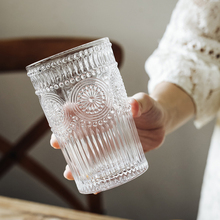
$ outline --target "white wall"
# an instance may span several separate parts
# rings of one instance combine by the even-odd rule
[[[0,0],[0,38],[9,38],[33,36],[62,36],[107,37],[123,45],[125,57],[121,72],[129,96],[140,91],[147,92],[148,77],[144,70],[144,62],[157,46],[159,40],[162,36],[177,0],[98,0],[37,0]],[[213,123],[198,131],[194,128],[193,123],[189,123],[174,133],[168,136],[163,146],[159,149],[146,154],[150,167],[146,173],[137,179],[120,187],[104,192],[104,206],[108,215],[116,216],[138,220],[144,220],[180,218],[191,220],[196,219],[200,190]],[[24,130],[43,114],[29,79],[23,74],[13,74],[9,76],[0,75],[0,134],[14,142]],[[0,179],[0,194],[3,195],[63,206],[68,206],[52,193],[16,165],[10,172]],[[67,181],[62,176],[65,163],[60,151],[53,150],[49,145],[50,134],[48,133],[45,137],[29,154],[45,165],[74,192],[78,197],[84,201],[85,197],[77,192],[74,182]]]

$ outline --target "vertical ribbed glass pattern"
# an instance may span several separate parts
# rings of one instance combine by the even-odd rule
[[[127,96],[122,79],[115,60],[108,38],[104,38],[85,45],[69,50],[33,64],[27,67],[28,75],[30,77],[40,101],[43,110],[47,118],[52,131],[56,136],[61,147],[64,156],[70,168],[78,188],[80,192],[86,194],[98,192],[112,188],[127,182],[137,177],[147,170],[148,166],[137,132],[131,113],[130,106],[127,101]]]

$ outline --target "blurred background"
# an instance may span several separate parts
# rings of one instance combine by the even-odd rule
[[[121,45],[124,51],[124,60],[121,68],[121,72],[127,92],[129,96],[141,91],[147,92],[148,77],[144,69],[144,63],[157,46],[165,30],[177,0],[107,0],[103,1],[97,0],[37,0],[0,0],[0,39],[27,37],[51,37],[55,36],[66,37],[90,37],[95,38],[108,37]],[[167,137],[162,147],[146,154],[150,167],[145,174],[129,183],[103,193],[104,208],[107,215],[139,220],[170,219],[178,218],[192,220],[196,219],[202,181],[210,139],[213,127],[213,121],[200,130],[195,129],[192,120],[184,126]],[[0,75],[0,134],[13,143],[37,119],[43,114],[39,103],[28,77],[23,72],[9,75],[4,74]],[[35,179],[16,165],[0,179],[0,195],[29,200],[49,204],[68,207],[63,201]],[[72,190],[79,199],[85,202],[85,196],[78,193],[74,182],[63,179],[63,171],[66,164],[60,151],[52,149],[49,144],[50,131],[44,137],[28,154],[41,163],[47,166],[49,170],[59,178],[68,188]]]

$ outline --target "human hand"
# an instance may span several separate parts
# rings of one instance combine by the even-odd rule
[[[146,152],[156,148],[162,145],[163,142],[165,137],[165,119],[166,113],[165,108],[161,107],[163,106],[145,93],[137,93],[131,98],[130,99],[131,107],[133,116],[139,136],[144,152]]]
[[[143,147],[144,152],[146,152],[155,148],[159,147],[162,143],[164,139],[165,134],[164,123],[164,117],[165,113],[161,105],[145,93],[139,93],[132,96],[134,97],[129,98],[129,101],[131,105],[131,108],[134,119],[140,139],[141,142]],[[58,143],[54,134],[52,134],[50,142],[52,147],[56,148],[54,149],[59,149],[60,147]],[[69,180],[73,180],[73,178],[70,170],[68,164],[64,172],[64,177]]]

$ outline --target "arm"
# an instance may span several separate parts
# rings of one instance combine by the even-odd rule
[[[170,82],[182,89],[191,97],[196,107],[195,118],[194,122],[197,128],[200,128],[214,118],[219,109],[220,101],[219,97],[220,93],[219,55],[220,53],[220,31],[215,31],[219,29],[220,15],[219,11],[220,1],[206,1],[184,0],[179,0],[172,14],[170,22],[158,46],[158,47],[148,59],[145,65],[145,68],[150,78],[148,86],[150,94],[157,99],[161,97],[161,93],[158,98],[158,93],[161,89],[156,88],[159,83],[166,82]],[[174,128],[177,126],[174,121],[177,115],[175,115],[171,123],[171,130],[174,123]],[[177,94],[171,93],[172,99]],[[179,104],[173,103],[174,107]],[[163,99],[158,101],[164,103]],[[180,115],[186,111],[183,109],[179,109],[184,111]],[[179,114],[178,110],[174,113]],[[180,101],[185,97],[181,97]],[[166,96],[162,98],[166,100]]]
[[[150,96],[144,93],[139,93],[133,96],[131,103],[133,116],[135,121],[138,132],[144,151],[146,152],[155,148],[159,147],[164,141],[165,135],[173,131],[185,123],[194,116],[195,109],[194,104],[190,96],[183,90],[177,86],[171,83],[167,82],[162,82],[158,84],[150,95]]]

